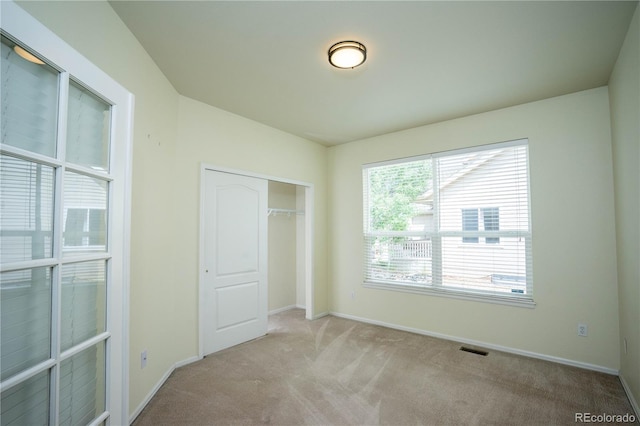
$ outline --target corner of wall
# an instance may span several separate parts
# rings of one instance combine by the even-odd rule
[[[640,266],[637,261],[640,256],[640,224],[637,219],[640,215],[640,86],[640,2],[636,9],[627,34],[609,81],[609,95],[611,119],[612,156],[613,160],[618,284],[620,343],[620,380],[638,416],[640,417],[638,405],[640,398]]]

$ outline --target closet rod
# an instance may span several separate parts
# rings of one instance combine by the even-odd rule
[[[279,214],[285,214],[290,217],[292,215],[304,215],[304,211],[302,210],[286,209],[273,208],[269,208],[267,216],[276,216]]]

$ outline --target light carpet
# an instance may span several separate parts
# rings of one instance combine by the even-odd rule
[[[634,415],[618,377],[546,361],[493,351],[486,356],[460,351],[461,344],[449,341],[330,316],[313,321],[305,320],[303,310],[291,310],[271,316],[268,336],[211,355],[202,360],[176,370],[134,422],[134,426],[159,425],[442,425],[544,425],[575,424],[576,413]]]

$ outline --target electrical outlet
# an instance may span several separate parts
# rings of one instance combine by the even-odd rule
[[[586,337],[588,334],[588,326],[585,324],[578,324],[578,336]]]
[[[624,351],[625,355],[628,354],[628,343],[626,338],[623,339],[624,347]]]
[[[355,300],[356,295],[355,291],[351,291],[351,294],[350,295],[352,300]]]
[[[141,369],[143,369],[146,367],[147,361],[147,351],[145,348],[145,350],[141,352]]]

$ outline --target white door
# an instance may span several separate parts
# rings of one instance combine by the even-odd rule
[[[204,240],[204,267],[203,316],[203,349],[205,355],[266,335],[267,327],[267,215],[268,182],[262,179],[208,170],[204,174],[204,204],[203,208]]]

